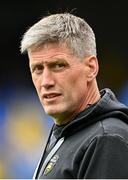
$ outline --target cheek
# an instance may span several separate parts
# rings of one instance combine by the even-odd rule
[[[80,72],[78,73],[77,71],[75,75],[74,73],[74,75],[70,77],[70,82],[69,82],[71,87],[73,87],[78,90],[80,90],[82,87],[82,89],[86,86],[87,80],[86,81],[86,76]]]
[[[78,77],[71,77],[70,81],[67,81],[70,79],[66,80],[65,78],[65,83],[63,83],[63,84],[65,91],[66,92],[67,92],[70,99],[72,98],[75,99],[81,98],[85,93],[87,86],[87,82],[86,84],[85,78],[83,78],[79,76],[80,77],[76,76]]]
[[[86,94],[87,86],[87,82],[85,78],[86,77],[82,77],[78,76],[80,77],[75,78],[74,83],[72,83],[72,92],[75,97],[73,98],[78,99],[84,98],[85,94]]]
[[[82,96],[82,99],[84,95],[86,90],[86,83],[82,82],[80,83],[76,83],[74,86],[74,88],[73,95],[74,93],[76,97],[81,98]]]

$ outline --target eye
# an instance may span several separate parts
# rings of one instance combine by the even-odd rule
[[[44,68],[43,67],[42,65],[35,65],[32,69],[32,73],[39,74],[41,74],[42,73]]]
[[[52,69],[55,71],[59,71],[65,69],[66,65],[65,63],[56,63],[52,65]]]
[[[61,63],[59,63],[55,65],[56,70],[57,69],[60,69],[65,67],[65,64]]]

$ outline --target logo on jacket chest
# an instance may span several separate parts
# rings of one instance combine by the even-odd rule
[[[46,175],[53,170],[53,169],[57,162],[59,158],[59,156],[58,155],[54,155],[49,162],[46,167],[44,171],[44,175]]]

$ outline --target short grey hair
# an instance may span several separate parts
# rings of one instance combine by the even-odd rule
[[[87,22],[83,19],[72,14],[68,13],[60,13],[56,14],[53,14],[45,17],[40,20],[31,27],[25,32],[21,41],[21,48],[20,46],[21,53],[27,52],[29,49],[39,47],[42,45],[49,43],[55,42],[60,43],[64,43],[66,42],[67,47],[71,49],[71,50],[74,54],[75,55],[81,58],[83,58],[87,56],[94,55],[96,56],[96,44],[95,35],[92,29]]]

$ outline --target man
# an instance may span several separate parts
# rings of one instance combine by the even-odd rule
[[[99,67],[96,52],[95,36],[92,29],[84,20],[69,13],[62,13],[58,14],[54,14],[43,18],[26,31],[21,42],[21,52],[28,52],[29,62],[32,78],[32,79],[42,105],[46,113],[53,117],[54,125],[49,136],[47,144],[35,173],[34,178],[39,179],[74,179],[97,178],[128,178],[128,108],[117,100],[114,94],[110,89],[106,88],[100,91],[99,90],[96,79]]]

